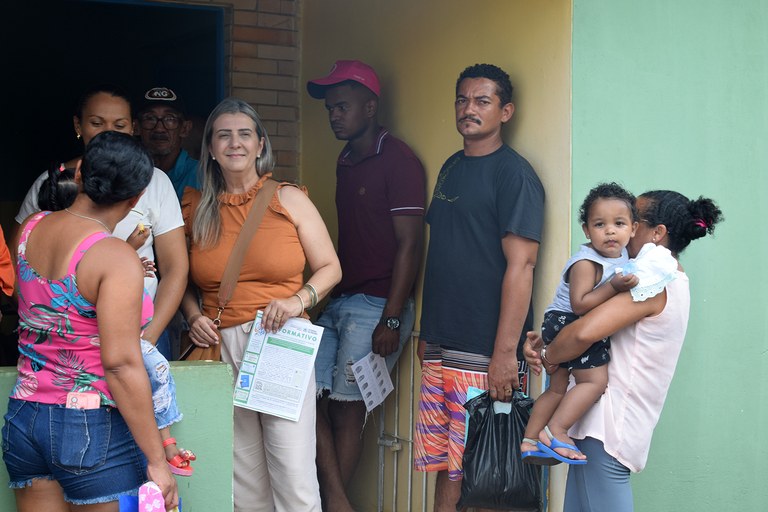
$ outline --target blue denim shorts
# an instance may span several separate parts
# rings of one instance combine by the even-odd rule
[[[168,361],[158,348],[149,342],[142,339],[141,344],[144,365],[149,377],[153,401],[154,415],[159,428],[164,428],[182,420],[182,415],[177,408],[175,382],[172,376]]]
[[[324,328],[323,334],[315,363],[315,370],[318,396],[330,389],[330,399],[344,401],[363,401],[362,395],[356,381],[351,366],[372,351],[372,335],[381,318],[387,299],[363,294],[341,296],[330,301],[315,323]],[[391,371],[398,359],[406,342],[410,338],[415,319],[414,300],[408,299],[400,316],[400,343],[397,351],[385,358],[389,370]]]
[[[28,487],[34,479],[56,480],[62,487],[66,501],[75,504],[91,504],[115,501],[123,494],[135,495],[140,485],[146,482],[146,459],[136,444],[125,422],[117,409],[109,407],[94,409],[69,409],[61,405],[44,404],[10,398],[2,432],[3,457],[9,476],[9,487],[13,489]]]

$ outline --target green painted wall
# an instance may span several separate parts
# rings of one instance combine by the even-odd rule
[[[195,471],[191,477],[176,477],[184,512],[231,511],[233,507],[232,494],[232,390],[233,375],[229,365],[223,363],[173,362],[172,370],[177,387],[177,400],[184,419],[172,427],[172,433],[177,439],[180,447],[192,449],[199,458],[193,464]],[[16,380],[16,369],[11,367],[1,367],[0,373],[0,415],[4,415],[7,408],[7,397]],[[8,489],[8,475],[4,464],[0,464],[0,511],[15,511],[15,499],[12,491]]]
[[[713,238],[696,240],[680,258],[691,279],[692,303],[688,334],[645,471],[633,477],[636,511],[730,511],[765,510],[768,490],[764,482],[768,445],[763,441],[768,415],[766,410],[768,309],[762,265],[768,246],[762,221],[768,213],[764,199],[768,186],[768,6],[764,0],[646,0],[574,0],[573,17],[572,96],[573,214],[589,188],[602,179],[618,180],[636,193],[658,188],[675,189],[691,197],[703,195],[716,199],[727,217]],[[580,227],[572,224],[572,246],[583,241]]]

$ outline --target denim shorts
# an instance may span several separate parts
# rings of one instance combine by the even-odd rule
[[[172,376],[168,361],[158,348],[142,338],[141,345],[144,365],[148,374],[152,393],[154,413],[158,427],[162,429],[182,420],[182,416],[177,407],[175,382]]]
[[[381,318],[387,299],[365,294],[341,295],[330,301],[315,323],[324,329],[315,364],[316,379],[318,396],[330,390],[330,399],[345,401],[363,401],[362,395],[356,381],[351,366],[372,351],[372,335]],[[397,350],[385,358],[389,370],[391,371],[398,359],[406,342],[410,338],[415,319],[414,300],[407,299],[400,316],[400,342]]]
[[[146,459],[136,444],[125,422],[117,409],[109,407],[94,409],[68,409],[62,405],[46,404],[10,398],[2,432],[3,457],[9,476],[9,487],[13,489],[28,487],[34,479],[56,480],[62,487],[66,501],[75,504],[91,504],[115,501],[122,495],[135,495],[140,485],[146,482]]]

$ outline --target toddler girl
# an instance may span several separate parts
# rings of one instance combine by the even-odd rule
[[[615,183],[599,184],[591,190],[580,208],[582,227],[588,241],[567,262],[553,302],[545,311],[541,334],[545,344],[550,343],[564,326],[620,292],[629,290],[639,282],[634,274],[623,275],[615,270],[628,263],[626,248],[638,225],[634,196]],[[610,339],[604,338],[594,344],[578,358],[563,364],[550,377],[550,387],[535,401],[521,447],[522,457],[525,462],[548,465],[564,462],[571,464],[585,464],[587,459],[575,446],[567,434],[568,429],[590,408],[603,393],[607,385]],[[572,389],[567,390],[570,373],[576,382]],[[571,450],[569,458],[557,450]]]

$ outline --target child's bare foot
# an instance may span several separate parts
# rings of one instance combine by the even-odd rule
[[[521,457],[523,462],[531,464],[550,466],[558,464],[561,462],[558,458],[540,449],[538,440],[533,438],[524,437],[521,444]]]
[[[530,438],[524,437],[521,446],[521,453],[532,451],[538,451],[537,440]]]
[[[548,426],[546,426],[539,434],[539,441],[550,448],[559,455],[567,459],[578,461],[582,460],[586,461],[587,457],[576,447],[573,440],[569,437],[565,431],[560,431],[552,432]]]

